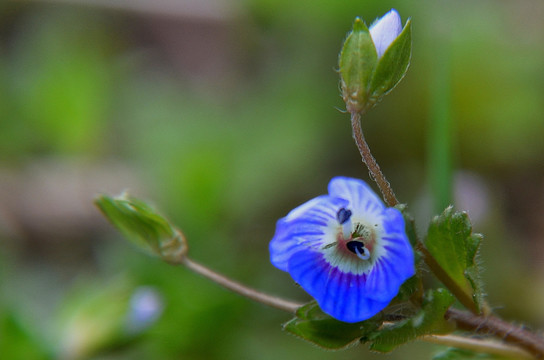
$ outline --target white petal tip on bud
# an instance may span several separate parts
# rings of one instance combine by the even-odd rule
[[[379,59],[383,55],[391,43],[398,37],[402,30],[401,17],[395,9],[392,9],[382,17],[376,20],[369,29],[370,34],[375,45],[378,57]]]

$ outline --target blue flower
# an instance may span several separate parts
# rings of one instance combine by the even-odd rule
[[[289,273],[295,281],[317,301],[322,310],[336,319],[346,322],[356,322],[366,320],[385,308],[396,295],[402,283],[415,274],[414,254],[405,232],[404,220],[400,211],[394,208],[387,208],[367,184],[361,180],[343,177],[335,177],[330,182],[328,188],[329,195],[319,196],[294,209],[277,222],[276,232],[269,246],[272,263],[278,268]]]

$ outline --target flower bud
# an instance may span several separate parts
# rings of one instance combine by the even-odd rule
[[[121,194],[123,195],[113,198],[103,195],[99,196],[95,201],[95,203],[110,222],[115,226],[132,242],[147,252],[160,257],[164,260],[171,263],[180,263],[188,250],[184,235],[167,220],[144,202],[135,198],[130,197],[126,194]]]
[[[353,26],[353,30],[348,34],[339,57],[339,67],[341,78],[342,95],[348,111],[353,112],[363,112],[375,105],[382,97],[393,89],[406,73],[411,57],[411,23],[409,19],[402,29],[400,15],[393,9],[381,18],[375,21],[369,29],[360,18],[356,18]]]

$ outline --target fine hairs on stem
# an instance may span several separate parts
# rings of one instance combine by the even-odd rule
[[[199,263],[194,261],[186,256],[181,259],[181,263],[189,269],[209,279],[225,288],[252,300],[277,309],[290,313],[295,314],[297,309],[303,305],[303,304],[287,300],[277,297],[255,290],[218,273]]]
[[[452,308],[447,310],[445,317],[454,321],[459,329],[468,330],[477,333],[491,335],[521,347],[532,356],[539,358],[544,357],[544,338],[521,327],[506,322],[499,318],[488,315],[479,315],[475,304],[471,298],[457,286],[427,250],[418,238],[417,249],[423,254],[423,259],[433,273],[457,298],[471,313]],[[380,189],[387,205],[392,207],[399,203],[389,182],[385,177],[366,143],[361,126],[361,114],[356,111],[351,111],[351,122],[354,139],[362,157],[363,161],[369,170],[371,176]],[[428,337],[428,341],[436,341],[439,337]],[[471,348],[468,343],[474,339],[468,339],[466,349]],[[513,356],[506,353],[502,354],[506,356]]]
[[[479,315],[472,300],[463,292],[456,289],[445,272],[426,250],[422,242],[418,240],[417,248],[423,255],[424,260],[436,276],[456,295],[463,305],[473,313],[452,308],[446,311],[445,318],[455,323],[458,329],[474,333],[498,338],[501,342],[485,339],[476,339],[468,337],[455,335],[428,335],[420,337],[419,340],[468,350],[476,352],[498,355],[506,357],[522,359],[539,358],[544,357],[544,339],[540,336],[521,327],[508,323],[498,317],[487,315]],[[267,294],[244,285],[212,270],[205,266],[191,259],[184,252],[178,254],[177,259],[171,263],[185,266],[190,270],[207,278],[227,289],[252,300],[294,315],[303,304]],[[360,115],[352,112],[352,119],[353,136],[362,156],[363,161],[367,166],[373,179],[378,185],[388,206],[394,206],[399,203],[389,183],[381,171],[377,163],[372,155],[363,135],[360,122]]]
[[[353,133],[353,137],[361,155],[363,161],[368,168],[371,176],[378,186],[383,196],[386,203],[389,207],[393,207],[399,203],[390,184],[385,177],[382,172],[374,157],[373,157],[364,137],[361,125],[361,116],[359,112],[353,111],[351,114],[351,122]]]
[[[476,352],[491,354],[520,359],[540,358],[544,356],[544,340],[538,335],[518,326],[508,323],[497,317],[478,315],[473,302],[469,299],[463,298],[464,293],[457,292],[465,306],[474,313],[452,308],[448,309],[445,316],[449,320],[455,322],[458,329],[465,330],[478,334],[496,337],[504,342],[493,341],[488,339],[476,339],[468,337],[455,335],[429,335],[418,338],[419,340],[468,350]],[[205,266],[189,258],[186,254],[182,254],[175,263],[186,267],[192,271],[207,278],[229,290],[259,303],[293,314],[304,304],[288,300],[267,294],[246,286],[212,270]],[[379,186],[388,206],[398,205],[398,201],[389,183],[381,171],[365,141],[362,133],[359,114],[352,114],[352,125],[354,133],[354,137],[364,162],[368,167],[372,177]],[[448,279],[442,279],[440,265],[429,256],[425,256],[429,252],[423,251],[423,258],[435,274],[448,286]],[[418,240],[418,248],[424,248],[423,244]]]
[[[530,359],[534,357],[541,357],[544,353],[544,346],[539,337],[523,329],[496,318],[483,324],[484,320],[490,318],[477,317],[470,313],[450,308],[445,316],[450,320],[455,321],[458,327],[478,333],[498,336],[508,342],[512,342],[515,346],[495,341],[469,338],[455,335],[431,335],[423,336],[419,340],[478,352],[522,359]],[[305,304],[299,303],[267,294],[249,287],[218,273],[184,255],[176,264],[185,266],[190,270],[220,285],[225,288],[249,299],[294,315],[298,308]]]

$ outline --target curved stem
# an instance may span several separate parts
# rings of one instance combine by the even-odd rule
[[[369,170],[371,176],[378,186],[383,196],[386,203],[389,207],[393,207],[399,203],[390,184],[385,177],[376,161],[372,155],[369,147],[367,144],[363,134],[360,121],[361,117],[359,112],[353,111],[351,114],[351,122],[353,133],[353,137],[361,155],[363,161]]]
[[[189,269],[211,280],[227,289],[239,294],[245,297],[268,306],[294,314],[295,314],[297,309],[304,304],[294,302],[270,295],[256,290],[226,277],[196,262],[185,256],[179,261]]]
[[[505,344],[500,342],[470,338],[456,335],[427,335],[420,338],[420,340],[441,345],[468,350],[475,352],[502,356],[515,359],[533,359],[534,357],[528,352],[520,348]]]
[[[392,207],[399,203],[390,184],[385,177],[375,159],[372,155],[369,147],[365,140],[361,126],[361,117],[360,113],[356,111],[351,111],[351,123],[353,132],[353,136],[363,160],[363,161],[368,168],[372,178],[377,184],[388,206]],[[423,254],[423,258],[425,262],[438,279],[450,290],[463,305],[476,314],[478,314],[478,310],[472,298],[467,294],[455,283],[427,250],[419,240],[417,246],[418,250]]]
[[[435,275],[457,298],[465,307],[474,313],[473,314],[455,309],[449,309],[446,313],[446,318],[454,320],[459,328],[479,333],[492,335],[512,344],[522,347],[536,357],[544,357],[544,339],[537,335],[520,327],[516,326],[496,317],[486,315],[482,316],[478,314],[478,310],[472,298],[460,288],[449,276],[418,239],[417,244],[418,249],[423,255],[423,259]],[[371,153],[363,134],[361,126],[361,116],[359,112],[351,111],[351,122],[354,139],[364,162],[368,168],[371,176],[378,186],[388,206],[392,207],[399,203],[391,187]],[[475,341],[468,339],[473,346]],[[435,342],[437,337],[432,338]]]
[[[529,352],[534,356],[538,358],[544,357],[544,338],[519,326],[514,325],[494,316],[476,316],[470,313],[453,308],[449,308],[444,317],[455,321],[458,328],[482,334],[491,335],[500,338],[506,342],[511,343],[523,348]]]
[[[485,353],[522,358],[530,358],[529,353],[536,357],[542,357],[544,353],[544,339],[526,330],[495,317],[476,316],[468,312],[450,308],[446,313],[445,317],[456,322],[458,328],[481,334],[492,335],[520,347],[515,347],[493,341],[479,340],[460,336],[448,335],[444,336],[432,335],[424,336],[419,340]],[[255,301],[274,308],[293,314],[304,304],[295,302],[267,294],[246,286],[212,270],[205,266],[194,261],[184,255],[177,263],[185,266],[189,269],[238,294]]]

